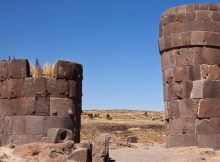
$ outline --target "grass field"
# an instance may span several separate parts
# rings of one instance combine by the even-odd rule
[[[106,133],[110,134],[115,137],[119,138],[120,141],[127,141],[129,142],[150,144],[157,143],[165,143],[164,120],[163,112],[153,112],[137,110],[85,110],[82,114],[82,122],[81,139],[93,139],[101,134]]]

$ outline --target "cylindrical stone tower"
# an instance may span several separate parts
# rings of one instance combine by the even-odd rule
[[[193,4],[176,7],[168,10],[161,16],[160,25],[160,33],[159,44],[162,63],[163,82],[164,90],[165,111],[167,140],[166,141],[167,147],[192,146],[220,148],[220,4],[212,3],[207,4]]]
[[[42,138],[47,136],[47,133],[50,128],[64,128],[72,131],[72,139],[76,142],[80,142],[81,111],[82,95],[82,90],[83,68],[81,64],[67,61],[59,60],[53,69],[53,77],[43,76],[34,77],[30,75],[30,68],[28,60],[9,60],[11,61],[0,60],[0,145],[5,145],[11,143],[20,144],[40,141]],[[65,140],[66,135],[62,136]]]

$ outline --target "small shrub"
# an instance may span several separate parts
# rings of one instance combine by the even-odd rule
[[[108,120],[112,120],[112,116],[111,118],[110,114],[106,114],[106,119]]]
[[[88,114],[89,119],[94,119],[94,117],[92,113],[88,113],[87,116]]]
[[[99,113],[95,113],[94,116],[94,118],[99,118]]]
[[[144,112],[144,116],[148,117],[149,116],[147,112]]]

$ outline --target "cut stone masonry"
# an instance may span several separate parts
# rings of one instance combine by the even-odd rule
[[[167,140],[166,141],[167,147],[194,146],[205,147],[220,148],[220,65],[220,3],[205,3],[203,4],[193,4],[176,7],[168,10],[161,16],[160,25],[159,43],[162,65],[163,81],[164,91],[165,111]]]
[[[42,137],[46,137],[49,128],[62,128],[72,130],[73,134],[73,139],[76,143],[80,141],[81,110],[82,94],[82,64],[59,60],[55,65],[52,78],[44,76],[40,77],[31,77],[29,64],[27,60],[12,60],[10,61],[0,61],[0,141],[2,146],[11,143],[20,144],[40,141]]]

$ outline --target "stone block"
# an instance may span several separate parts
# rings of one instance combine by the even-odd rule
[[[190,11],[194,11],[194,5],[193,4],[190,4],[186,5],[186,13],[188,13]]]
[[[209,4],[204,3],[200,3],[199,6],[199,10],[205,10],[209,11],[208,8],[209,8]]]
[[[166,137],[166,147],[170,148],[171,147],[181,147],[196,146],[198,145],[197,138],[195,134],[191,133],[187,134],[186,134],[171,136],[171,135]]]
[[[12,134],[13,134],[13,117],[11,116],[5,116],[4,119],[4,134],[9,134],[7,135]]]
[[[92,162],[92,158],[91,156],[92,154],[90,149],[86,148],[76,148],[78,149],[74,150],[69,158],[70,161],[67,162],[69,162],[73,160],[74,161],[90,162]]]
[[[166,84],[163,86],[164,90],[163,88],[164,97],[164,101],[167,101],[171,100],[172,96],[172,95],[171,91],[172,93],[171,89],[171,85],[170,84]]]
[[[164,113],[165,119],[169,119],[169,115],[170,117],[169,112],[168,101],[165,101],[164,104]]]
[[[28,78],[25,78],[23,89],[24,96],[29,97],[43,96],[47,96],[48,95],[46,87],[46,82],[47,78],[41,77],[32,77]]]
[[[191,94],[191,98],[203,98],[204,94],[203,93],[204,85],[205,81],[203,80],[199,80],[197,81],[193,81],[193,86]]]
[[[199,119],[201,120],[197,119],[196,122],[196,133],[197,135],[206,134],[220,134],[220,128],[219,126],[220,122],[220,118],[209,118],[211,119],[205,118],[207,119]]]
[[[182,66],[193,65],[194,49],[192,48],[181,48],[179,49],[175,49],[174,51],[175,55],[176,67]]]
[[[219,47],[220,45],[220,34],[215,32],[206,32],[204,36],[205,44],[206,45],[215,46]]]
[[[180,135],[188,133],[195,133],[195,119],[171,119],[170,121],[169,119],[168,127],[169,127],[168,131],[169,133],[167,134],[172,135]]]
[[[215,32],[216,28],[215,26],[216,26],[215,22],[209,21],[205,21],[197,20],[199,21],[194,20],[196,21],[188,21],[188,22],[183,24],[183,32],[199,31],[208,31]]]
[[[160,37],[158,43],[160,51],[161,54],[161,50],[162,52],[165,48],[165,41],[164,37]]]
[[[205,34],[205,32],[201,31],[194,31],[192,32],[191,33],[191,45],[203,45],[205,40],[204,36]]]
[[[196,80],[198,81],[193,81],[193,86],[191,94],[191,98],[201,99],[202,98],[214,98],[216,97],[215,93],[216,95],[216,83],[215,81],[201,80]]]
[[[58,79],[58,80],[54,78],[49,78],[47,81],[47,89],[48,95],[49,93],[51,97],[67,97],[69,92],[68,86],[68,82],[66,80],[62,79]]]
[[[220,60],[219,49],[206,47],[202,47],[200,48],[196,48],[196,51],[194,55],[194,63],[195,65],[202,64],[207,64],[211,65],[218,64],[220,63]]]
[[[219,80],[220,78],[220,67],[217,65],[213,65],[204,64],[200,65],[194,66],[193,71],[194,69],[194,75],[196,74],[199,76],[194,77],[193,80],[207,79],[212,80]]]
[[[34,105],[35,115],[46,115],[44,116],[50,115],[50,97],[48,97],[42,96],[44,97],[38,96],[40,97],[35,97],[35,101]]]
[[[53,70],[54,77],[58,79],[67,79],[82,80],[82,65],[78,63],[69,62],[69,61],[58,60]]]
[[[28,136],[26,135],[3,135],[3,137],[1,137],[1,139],[2,145],[6,145],[10,143],[17,145],[20,144],[24,144],[28,142]]]
[[[68,82],[69,86],[68,90],[69,88],[69,97],[72,98],[80,98],[82,95],[82,83],[81,82],[77,82],[73,80],[69,80]]]
[[[16,135],[25,135],[26,133],[26,117],[24,116],[11,116],[13,123],[13,134]]]
[[[220,104],[220,99],[210,98],[206,98],[208,99],[202,99],[199,101],[198,116],[200,118],[214,118],[219,117],[220,119],[220,108],[219,110]]]
[[[181,33],[177,33],[177,34],[172,35],[172,46],[175,47],[180,47],[182,44],[182,40]]]
[[[180,119],[175,119],[173,120],[169,119],[169,122],[167,126],[168,126],[167,132],[168,130],[168,135],[179,135],[183,134],[182,129],[182,120]]]
[[[171,32],[172,34],[181,33],[183,32],[183,26],[181,22],[174,22],[176,23],[172,23],[171,28]],[[165,41],[165,43],[166,43],[166,42]]]
[[[209,135],[201,134],[203,135],[198,135],[198,146],[202,148],[210,148],[219,149],[220,147],[220,134],[207,134]]]
[[[165,44],[164,42],[165,46],[165,49],[169,49],[173,47],[172,44],[172,37],[170,36],[165,36],[164,38]]]
[[[161,55],[162,67],[163,70],[166,70],[175,66],[175,62],[174,53],[173,51],[168,51],[170,52],[165,52]]]
[[[7,79],[8,77],[8,62],[3,60],[1,61],[0,62],[0,81],[3,81]]]
[[[209,65],[208,68],[208,79],[213,80],[220,80],[220,67],[217,65]]]
[[[2,82],[0,82],[0,98],[7,99],[20,97],[22,93],[22,91],[23,79],[8,79],[10,80],[6,80]]]
[[[182,40],[181,38],[182,43],[181,41],[182,46],[187,46],[191,45],[191,32],[185,32],[181,33]]]
[[[97,137],[94,142],[92,156],[92,160],[96,162],[104,162],[108,160],[109,158],[109,137],[105,136],[106,135],[102,135],[98,137]]]
[[[183,98],[183,92],[181,91],[183,91],[182,87],[183,89],[182,84],[174,84],[173,83],[171,92],[172,94],[172,99],[174,100],[178,100]]]
[[[11,99],[10,102],[10,109],[9,114],[12,115],[34,115],[35,113],[35,97],[23,97],[25,98],[21,98]]]
[[[174,18],[175,16],[175,21],[178,22],[182,23],[183,22],[185,21],[186,17],[185,13],[177,13],[179,14],[175,14]]]
[[[180,116],[181,119],[195,119],[196,117],[199,105],[199,100],[188,99],[184,99],[179,102]]]
[[[193,76],[193,74],[192,67],[190,66],[180,66],[182,67],[178,67],[173,69],[174,77],[174,81],[177,82],[192,80]]]
[[[209,3],[209,10],[212,11],[216,11],[217,9],[217,4],[215,3]]]
[[[169,116],[167,117],[170,119],[178,119],[180,117],[179,102],[181,101],[176,100],[175,101],[171,101],[167,102],[167,111],[169,112],[167,112]]]
[[[160,28],[162,31],[161,36],[170,36],[171,32],[171,28],[170,24],[165,25],[167,26],[163,26]]]
[[[164,84],[171,84],[173,81],[173,74],[174,76],[173,72],[173,68],[170,68],[163,71],[163,80]]]
[[[186,12],[186,19],[187,23],[189,21],[194,21],[196,19],[196,15],[195,12]]]
[[[22,59],[20,60],[13,60],[8,62],[8,76],[9,78],[18,79],[23,78],[30,77],[30,66],[28,60]]]
[[[169,24],[169,17],[168,16],[164,16],[161,20],[161,26],[167,26],[165,25]]]
[[[79,148],[75,150],[74,150],[69,158],[68,162],[71,162],[73,159],[73,162],[92,162],[91,152],[92,151],[87,148]]]
[[[8,99],[0,99],[0,118],[1,118],[9,114],[9,110],[10,106],[9,101]]]
[[[34,77],[33,79],[34,83],[33,81],[35,93],[36,96],[46,96],[47,95],[46,86],[46,78],[42,77]]]
[[[74,128],[73,121],[72,119],[68,117],[52,116],[45,116],[44,128],[44,132],[48,133],[47,132],[49,128],[63,128],[71,130],[75,129]]]
[[[171,84],[169,85],[171,88],[170,92],[169,92],[173,100],[179,100],[185,98],[189,98],[191,93],[192,87],[192,81],[184,81],[180,83]]]
[[[216,21],[220,21],[220,12],[216,11],[214,12],[213,13],[213,20]]]
[[[67,98],[63,98],[51,97],[50,100],[50,115],[53,116],[64,116],[68,117],[70,115],[67,113],[73,110],[73,104],[72,100]]]
[[[196,20],[205,21],[210,21],[212,17],[212,12],[211,12],[208,10],[199,10],[197,11],[196,12]]]
[[[32,116],[28,115],[30,116],[26,116],[26,133],[29,135],[33,135],[42,134],[46,133],[44,131],[44,126],[46,118],[45,116]],[[53,123],[56,124],[58,123]]]
[[[46,133],[42,134],[32,135],[27,135],[27,143],[37,142],[41,142],[42,140],[42,138],[46,138],[47,133],[46,135]]]
[[[190,98],[191,93],[193,85],[193,82],[191,81],[183,81],[182,86],[182,94],[183,98]]]
[[[4,134],[4,118],[2,117],[0,117],[0,134]]]
[[[72,130],[70,130],[62,128],[51,128],[49,129],[48,130],[46,140],[45,142],[50,143],[60,143],[64,142],[68,140],[72,140],[73,136]]]

